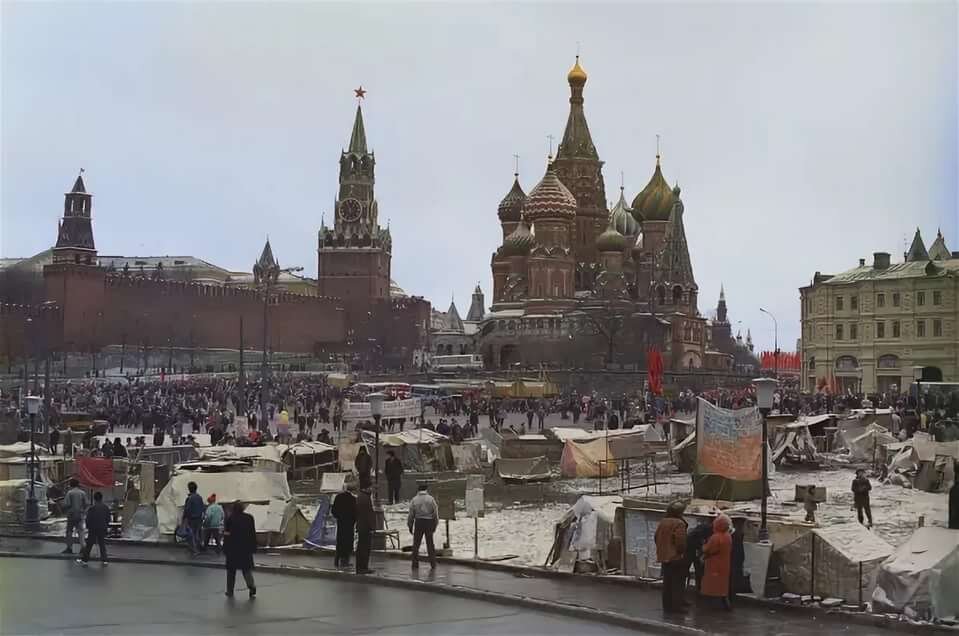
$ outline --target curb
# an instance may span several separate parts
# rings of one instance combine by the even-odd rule
[[[402,589],[438,593],[456,597],[518,607],[577,618],[596,621],[632,629],[652,631],[683,636],[701,636],[709,633],[701,629],[680,625],[567,603],[552,601],[526,596],[518,596],[457,585],[403,578],[387,575],[359,575],[328,569],[303,566],[256,565],[256,571],[272,574],[344,581],[358,581]],[[122,563],[187,567],[222,570],[224,566],[219,563],[174,561],[155,559],[117,557],[110,559],[111,563]],[[0,558],[17,558],[67,561],[74,560],[72,556],[57,554],[32,554],[16,552],[0,551]]]

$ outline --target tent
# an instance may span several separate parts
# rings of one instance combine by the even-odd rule
[[[496,464],[496,473],[505,483],[545,481],[550,480],[551,476],[548,459],[544,456],[535,458],[519,459],[497,459]]]
[[[477,471],[481,469],[481,463],[483,455],[483,450],[482,445],[478,442],[464,442],[464,443],[450,446],[452,453],[456,470],[462,472]]]
[[[556,524],[554,530],[554,541],[546,561],[545,566],[568,571],[580,571],[584,569],[605,570],[609,544],[614,537],[614,522],[616,510],[622,505],[622,496],[581,496]],[[590,562],[585,567],[583,562]]]
[[[893,455],[888,460],[891,469],[908,474],[913,480],[914,487],[930,492],[942,492],[948,489],[956,478],[953,462],[959,461],[959,442],[936,442],[925,432],[916,432],[913,437],[904,441],[886,445],[886,456]]]
[[[906,543],[880,565],[872,598],[875,605],[885,611],[904,612],[908,608],[921,617],[942,618],[959,616],[959,531],[938,527],[919,527]]]
[[[610,476],[616,473],[618,460],[625,460],[645,457],[667,449],[667,443],[663,442],[659,429],[654,426],[645,425],[627,429],[603,430],[588,432],[584,435],[568,433],[576,429],[566,429],[561,439],[565,439],[563,450],[560,460],[561,474],[565,477],[591,477]]]
[[[893,553],[894,548],[862,525],[855,523],[848,523],[818,528],[804,534],[775,551],[782,564],[782,582],[786,591],[799,594],[812,594],[827,597],[841,598],[854,603],[871,596],[880,564]]]
[[[589,477],[609,477],[616,474],[617,464],[609,450],[609,446],[605,438],[600,438],[581,442],[577,442],[570,439],[565,442],[560,461],[561,475],[566,478]]]
[[[282,445],[278,447],[282,461],[293,479],[304,478],[308,475],[312,475],[316,479],[321,472],[336,469],[336,447],[317,441],[303,441],[288,446]]]
[[[859,461],[872,461],[879,457],[882,447],[897,442],[896,438],[885,428],[872,422],[860,432],[856,429],[847,429],[843,434],[852,459]]]
[[[828,421],[828,415],[824,420],[817,420],[802,418],[794,422],[787,423],[777,432],[776,439],[772,446],[772,460],[777,463],[784,461],[791,463],[817,462],[819,458],[816,446],[811,429],[815,426],[822,427],[822,421]]]
[[[426,428],[418,428],[397,433],[380,433],[380,444],[387,450],[393,450],[407,471],[424,472],[433,472],[456,469],[449,439],[445,436]],[[361,433],[371,455],[374,455],[375,434],[365,430]],[[386,453],[380,452],[380,471],[384,469]],[[352,463],[346,469],[353,469]]]
[[[156,504],[159,535],[173,535],[182,516],[183,504],[188,493],[187,484],[192,481],[197,483],[199,492],[203,497],[216,493],[218,502],[225,503],[240,500],[248,504],[246,511],[254,517],[258,542],[262,545],[286,545],[302,541],[308,529],[308,523],[293,501],[285,472],[263,472],[226,470],[218,472],[178,471],[158,495]]]
[[[277,445],[269,444],[261,446],[221,446],[201,448],[197,449],[199,457],[204,461],[230,461],[241,460],[260,470],[271,472],[282,472],[286,470],[281,458],[281,449]]]

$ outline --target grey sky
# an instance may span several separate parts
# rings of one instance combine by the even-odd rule
[[[878,249],[900,255],[918,224],[929,244],[940,225],[951,249],[958,250],[957,3],[751,4],[450,4],[2,3],[2,147],[0,247],[3,256],[28,256],[52,244],[64,193],[82,166],[94,200],[94,229],[100,253],[134,255],[190,254],[226,267],[248,270],[268,233],[280,262],[316,273],[316,233],[323,215],[331,219],[339,150],[347,143],[355,105],[351,90],[361,83],[369,92],[364,108],[368,138],[377,156],[377,198],[394,236],[393,277],[406,289],[445,309],[453,290],[463,313],[476,281],[490,294],[490,254],[498,245],[497,203],[511,185],[514,152],[521,155],[521,182],[528,192],[544,173],[548,135],[561,136],[568,108],[567,70],[581,41],[587,118],[604,166],[608,198],[615,200],[622,170],[629,200],[652,175],[656,134],[661,133],[664,175],[683,187],[686,226],[703,313],[709,314],[724,281],[732,319],[750,327],[759,346],[772,348],[772,326],[757,308],[764,305],[779,317],[782,347],[791,350],[798,334],[798,291],[816,271],[841,272]]]

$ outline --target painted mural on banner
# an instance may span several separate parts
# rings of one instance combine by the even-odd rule
[[[412,399],[385,401],[382,405],[382,419],[405,418],[409,419],[421,416],[422,412],[420,398],[410,398]],[[347,401],[343,413],[343,420],[373,420],[370,403],[366,402],[351,402]]]
[[[761,479],[762,475],[761,453],[762,437],[762,419],[757,407],[734,410],[722,409],[700,398],[697,416],[698,472],[719,475],[731,479],[747,481]]]

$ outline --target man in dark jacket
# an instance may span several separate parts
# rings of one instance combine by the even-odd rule
[[[400,494],[400,489],[404,468],[401,460],[395,456],[395,452],[391,450],[387,452],[387,458],[385,462],[385,472],[388,484],[388,500],[391,505],[399,502]]]
[[[357,530],[356,574],[370,574],[369,562],[372,543],[372,535],[376,525],[373,504],[369,485],[361,486],[357,502],[357,510],[356,514]]]
[[[93,505],[87,509],[85,522],[87,531],[86,543],[76,563],[87,565],[94,542],[98,547],[101,561],[104,566],[108,564],[108,559],[105,541],[111,516],[110,510],[102,501],[103,497],[101,492],[97,491],[93,496]]]
[[[372,483],[371,474],[373,467],[373,462],[365,446],[361,444],[354,462],[354,467],[358,475],[360,487],[368,486]]]
[[[873,522],[870,504],[870,495],[871,485],[863,469],[856,470],[856,476],[852,483],[852,491],[854,495],[854,505],[856,509],[859,523],[862,524],[864,520],[864,512],[868,522],[868,527],[872,528]]]
[[[351,484],[346,491],[341,492],[334,498],[330,513],[337,520],[336,547],[334,562],[334,567],[350,567],[350,560],[353,550],[353,540],[355,531],[357,511],[357,505],[356,498],[353,493],[355,486]]]
[[[712,523],[712,519],[706,518],[702,518],[698,524],[691,530],[687,533],[686,552],[686,557],[687,563],[692,564],[695,574],[695,590],[700,591],[705,565],[703,555],[703,548],[713,532]],[[688,579],[688,564],[686,573]]]
[[[254,521],[253,517],[244,511],[246,506],[243,502],[237,501],[232,505],[232,514],[226,518],[224,525],[224,547],[223,551],[226,557],[227,582],[226,597],[233,597],[237,570],[241,571],[249,591],[249,596],[252,600],[256,595],[256,587],[252,572],[253,566],[253,555],[256,550],[256,537]]]
[[[194,557],[198,554],[202,541],[202,522],[205,506],[203,499],[197,492],[198,487],[196,483],[192,481],[188,483],[188,489],[189,493],[184,502],[182,521],[185,527],[189,529],[190,533],[190,546],[191,553]]]
[[[951,488],[949,494],[949,519],[948,528],[959,530],[959,461],[954,466],[954,474],[957,475]]]

